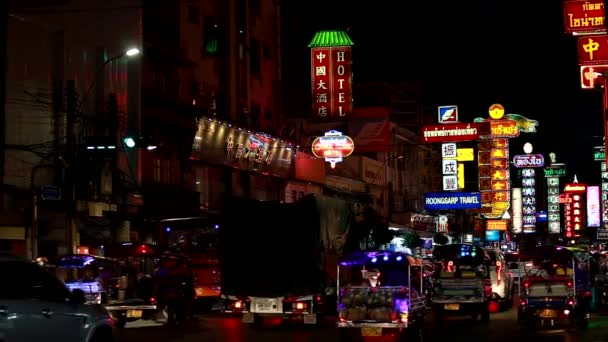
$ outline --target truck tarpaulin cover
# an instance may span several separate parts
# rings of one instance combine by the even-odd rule
[[[319,215],[314,197],[307,196],[297,203],[287,204],[271,201],[258,201],[247,199],[231,198],[227,199],[227,209],[224,226],[220,231],[223,246],[222,261],[222,292],[227,295],[241,295],[267,297],[274,297],[318,293],[323,290],[323,272],[320,267],[322,246],[320,235]]]

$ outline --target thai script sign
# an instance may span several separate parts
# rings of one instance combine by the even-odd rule
[[[565,165],[566,164],[561,164],[557,165],[555,164],[551,164],[553,165],[547,167],[544,169],[544,173],[545,177],[559,177],[566,176],[567,174],[567,169]]]
[[[603,0],[575,0],[573,1],[565,1],[563,5],[564,13],[564,20],[565,30],[567,33],[574,34],[605,32],[605,8]]]
[[[494,138],[513,138],[519,136],[520,132],[519,130],[517,121],[509,119],[498,119],[496,120],[489,120],[481,122],[480,121],[479,134],[481,137]]]
[[[527,154],[525,155],[515,155],[513,158],[513,165],[518,168],[539,168],[544,166],[544,156],[541,154]]]
[[[608,35],[604,34],[602,35],[586,36],[578,38],[577,46],[578,60],[580,65],[595,65],[608,64]]]
[[[454,124],[427,125],[423,127],[423,142],[430,143],[457,141],[470,141],[479,139],[478,126],[476,123],[456,123]]]
[[[354,150],[354,143],[352,138],[344,135],[340,132],[333,130],[325,133],[325,135],[321,137],[317,137],[312,144],[312,152],[316,157],[325,159],[325,161],[330,163],[332,168],[334,168],[336,163],[343,161],[343,158],[350,156]]]
[[[461,209],[477,209],[481,208],[480,192],[438,192],[434,193],[425,193],[425,210],[438,210]]]

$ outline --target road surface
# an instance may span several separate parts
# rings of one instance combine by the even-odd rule
[[[136,324],[117,332],[117,342],[170,342],[219,341],[232,342],[263,342],[286,341],[297,342],[321,342],[338,341],[337,330],[330,321],[322,327],[303,326],[296,323],[281,324],[277,321],[266,325],[260,329],[254,329],[241,323],[238,318],[231,318],[218,315],[202,316],[196,320],[180,327],[173,328],[162,326],[144,326]],[[608,341],[608,315],[593,314],[589,328],[585,331],[572,331],[562,328],[547,328],[532,332],[516,323],[516,313],[514,308],[506,312],[492,314],[490,323],[473,322],[467,319],[449,318],[441,328],[435,325],[430,314],[426,322],[423,337],[424,341],[434,341],[457,342],[461,341],[524,342],[530,341],[547,342],[591,342]]]

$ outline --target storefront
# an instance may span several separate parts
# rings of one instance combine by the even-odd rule
[[[293,203],[307,194],[323,195],[323,185],[325,181],[325,161],[317,158],[310,154],[301,152],[296,155],[293,177],[293,180],[288,181],[284,189],[284,201],[287,203]]]

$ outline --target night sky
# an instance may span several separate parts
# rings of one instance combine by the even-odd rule
[[[575,172],[581,182],[599,183],[599,163],[593,161],[593,145],[601,145],[601,93],[593,90],[580,90],[575,38],[564,34],[561,1],[498,0],[486,1],[441,1],[415,0],[401,1],[381,0],[360,2],[341,0],[314,0],[306,2],[290,1],[284,2],[284,14],[290,19],[291,25],[287,32],[293,40],[284,47],[303,57],[283,62],[303,65],[302,74],[309,80],[309,53],[306,46],[316,31],[326,29],[347,29],[356,45],[353,51],[353,70],[356,81],[379,80],[421,80],[423,103],[430,105],[458,104],[460,112],[460,120],[466,122],[480,116],[487,117],[487,109],[493,103],[503,103],[507,113],[516,113],[540,121],[537,134],[524,134],[513,142],[511,152],[519,153],[525,141],[532,142],[537,153],[556,152],[558,161],[567,163],[571,178]]]

